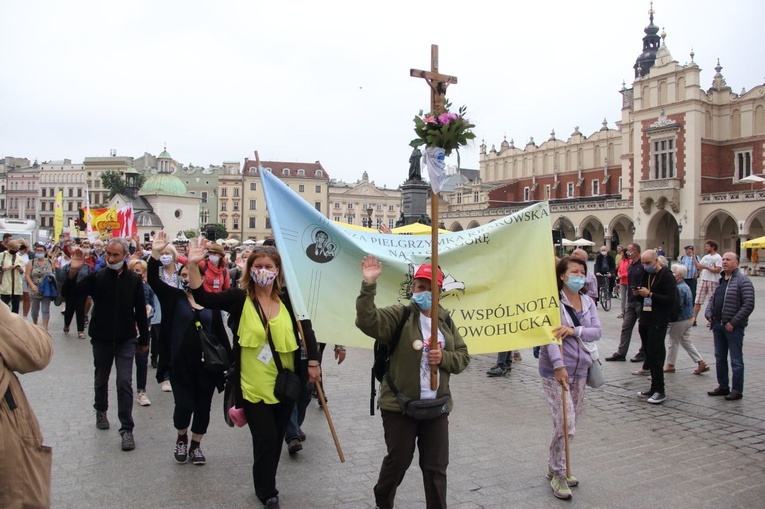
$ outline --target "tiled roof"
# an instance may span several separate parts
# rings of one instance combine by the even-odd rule
[[[329,180],[328,172],[322,166],[320,162],[310,163],[295,162],[275,161],[261,161],[260,163],[263,168],[271,170],[271,173],[279,178],[314,178],[320,180]],[[257,176],[257,161],[246,159],[243,169],[243,175]],[[287,175],[283,170],[289,170]],[[300,170],[303,170],[303,175],[300,174]]]

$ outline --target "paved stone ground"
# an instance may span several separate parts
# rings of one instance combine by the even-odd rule
[[[465,373],[451,378],[456,407],[450,418],[449,507],[460,509],[572,507],[637,509],[660,506],[682,508],[763,507],[765,462],[765,351],[763,307],[765,278],[753,278],[759,300],[745,339],[746,382],[744,399],[733,403],[705,395],[716,386],[711,333],[703,326],[692,328],[693,341],[713,369],[702,377],[691,374],[695,367],[685,352],[679,352],[676,373],[666,375],[668,401],[654,407],[635,397],[636,392],[648,387],[646,378],[630,375],[638,364],[605,362],[607,384],[600,390],[587,389],[585,409],[571,452],[572,473],[582,481],[570,503],[556,500],[544,475],[551,421],[540,386],[535,360],[528,349],[507,378],[488,378],[484,373],[494,363],[492,355],[476,355]],[[52,493],[54,508],[162,508],[261,507],[253,493],[251,477],[251,442],[246,428],[229,429],[223,422],[220,396],[213,400],[213,420],[203,443],[207,466],[177,465],[173,460],[172,394],[161,392],[149,370],[151,407],[134,407],[136,451],[121,452],[114,389],[110,389],[112,431],[97,431],[92,406],[92,357],[88,342],[62,333],[62,316],[56,311],[52,320],[55,355],[49,368],[21,377],[41,423],[46,443],[54,449]],[[347,461],[340,463],[321,411],[313,401],[303,428],[308,437],[301,452],[292,458],[284,451],[277,480],[283,508],[338,508],[361,509],[374,507],[372,490],[385,449],[379,415],[369,416],[369,374],[371,352],[351,348],[343,365],[324,364],[330,409]],[[398,508],[424,508],[424,497],[416,456],[396,498]],[[616,350],[620,325],[616,309],[600,313],[605,328],[599,351],[605,356]],[[636,353],[639,340],[636,329],[630,354]]]

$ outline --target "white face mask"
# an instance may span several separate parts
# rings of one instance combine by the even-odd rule
[[[217,266],[220,260],[220,257],[215,255],[209,255],[208,259],[212,265]]]
[[[173,261],[172,255],[166,254],[164,254],[160,256],[160,262],[163,266],[167,266],[171,264]]]
[[[277,276],[278,272],[273,272],[267,269],[263,268],[264,269],[256,269],[251,272],[251,278],[257,285],[262,287],[266,287],[273,283]]]
[[[112,264],[107,263],[107,267],[112,270],[117,271],[118,271],[122,268],[124,264],[124,260],[119,261],[119,262]]]

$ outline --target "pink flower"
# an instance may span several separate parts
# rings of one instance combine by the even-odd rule
[[[424,116],[423,121],[426,123],[436,123],[436,117],[432,115],[429,115],[425,117]]]
[[[438,118],[439,122],[443,125],[447,125],[453,121],[458,119],[459,115],[452,113],[447,112],[447,113],[440,114]]]

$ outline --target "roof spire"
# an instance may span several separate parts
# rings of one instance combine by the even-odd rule
[[[656,53],[660,46],[660,38],[658,35],[659,29],[654,23],[654,14],[653,3],[651,0],[649,12],[649,24],[644,30],[645,35],[643,39],[643,50],[637,59],[633,67],[635,70],[635,78],[645,76],[653,65],[656,58]]]

